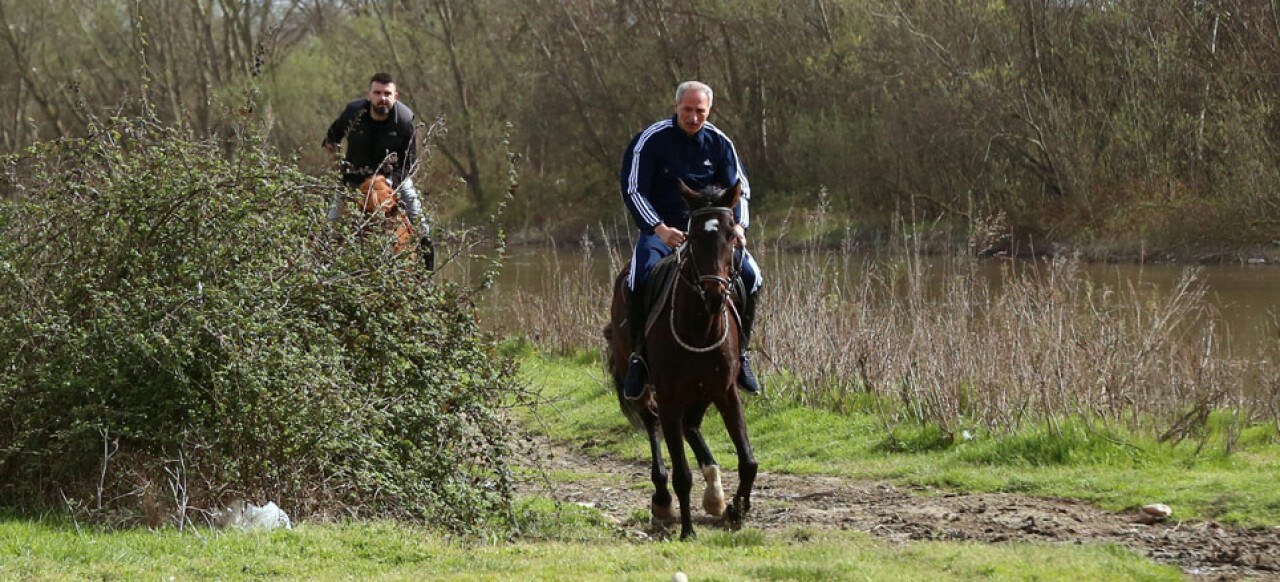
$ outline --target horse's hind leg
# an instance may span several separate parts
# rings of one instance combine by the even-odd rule
[[[670,523],[675,520],[676,514],[672,504],[672,499],[668,486],[668,474],[663,462],[662,445],[657,419],[646,413],[643,417],[643,421],[651,449],[651,478],[655,491],[651,498],[651,504],[650,509],[653,522],[665,524]]]
[[[706,404],[685,414],[684,422],[686,439],[693,450],[706,485],[702,501],[704,510],[711,516],[722,516],[726,507],[723,486],[721,480],[721,471],[712,454],[701,431],[701,422],[706,410]]]
[[[728,517],[736,521],[743,519],[750,509],[750,495],[758,469],[758,465],[754,457],[748,434],[747,427],[741,403],[736,394],[730,394],[730,398],[725,399],[718,405],[727,430],[735,446],[738,459],[739,484],[732,503],[727,509]]]

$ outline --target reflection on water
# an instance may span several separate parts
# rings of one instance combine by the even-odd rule
[[[1198,268],[1198,279],[1206,288],[1205,301],[1218,314],[1213,323],[1222,334],[1230,353],[1242,356],[1253,354],[1264,344],[1280,340],[1280,273],[1280,269],[1267,265],[1209,265]],[[486,314],[501,317],[501,304],[517,292],[539,295],[549,295],[563,289],[566,278],[594,281],[603,299],[617,267],[627,258],[618,256],[619,249],[558,249],[525,247],[513,249],[486,300]],[[1081,266],[1080,272],[1094,285],[1109,288],[1126,295],[1131,288],[1142,296],[1159,296],[1174,290],[1188,267],[1181,265],[1093,264]],[[797,252],[756,252],[768,287],[785,285],[787,281],[773,279],[773,274],[787,272],[797,261],[823,260],[841,285],[856,287],[867,273],[867,266],[877,260],[869,256],[828,253],[815,256]],[[923,268],[928,277],[944,278],[955,269],[947,265],[949,258],[924,258]],[[1010,265],[1000,261],[986,261],[979,264],[979,271],[996,286]]]
[[[1276,342],[1280,316],[1280,269],[1264,265],[1209,265],[1199,268],[1198,278],[1206,287],[1205,301],[1218,312],[1217,326],[1221,327],[1233,353],[1245,355],[1255,352],[1257,347],[1266,342]],[[1089,265],[1083,271],[1093,281],[1116,289],[1131,283],[1166,292],[1175,287],[1186,266],[1164,264],[1145,265],[1124,264],[1120,265]]]

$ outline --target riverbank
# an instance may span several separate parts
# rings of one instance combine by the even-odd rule
[[[1270,244],[1251,244],[1211,241],[1158,242],[1137,237],[1129,239],[1099,237],[1086,241],[1063,239],[1036,229],[1016,229],[1001,225],[979,232],[973,232],[965,225],[950,226],[938,223],[916,226],[877,224],[854,221],[839,222],[819,214],[754,217],[749,243],[754,252],[819,250],[833,252],[856,251],[869,254],[892,256],[908,252],[942,256],[971,255],[976,257],[1003,260],[1037,257],[1071,257],[1086,263],[1280,266],[1280,233]],[[635,234],[629,225],[615,223],[593,227],[527,227],[510,230],[507,234],[510,245],[516,248],[577,248],[585,246],[604,246],[630,251]]]

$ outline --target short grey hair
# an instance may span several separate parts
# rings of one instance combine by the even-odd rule
[[[714,98],[712,89],[707,85],[698,81],[687,81],[680,84],[677,88],[675,94],[675,103],[679,104],[685,93],[691,90],[703,93],[708,98],[708,108],[712,105]]]

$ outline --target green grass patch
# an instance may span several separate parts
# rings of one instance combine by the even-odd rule
[[[833,413],[784,401],[746,398],[746,408],[753,446],[762,470],[800,474],[828,474],[972,492],[1007,492],[1036,496],[1080,498],[1117,512],[1156,502],[1171,505],[1177,519],[1212,519],[1236,525],[1268,527],[1280,524],[1280,491],[1273,486],[1274,475],[1280,472],[1280,448],[1273,427],[1254,427],[1242,433],[1230,455],[1210,437],[1210,446],[1200,447],[1187,440],[1175,446],[1140,437],[1105,433],[1079,420],[1066,420],[1055,426],[1029,426],[1010,434],[967,431],[969,436],[946,435],[934,428],[898,423],[890,436],[884,420],[868,412]],[[554,438],[577,443],[587,451],[647,460],[648,446],[642,434],[628,427],[596,354],[567,359],[529,353],[521,357],[522,373],[548,405],[528,415],[527,426]],[[716,456],[728,470],[736,467],[732,445],[715,415],[709,415],[703,430]]]
[[[1043,580],[1180,580],[1177,569],[1155,565],[1124,549],[1109,545],[1071,546],[990,545],[966,543],[925,543],[893,546],[859,534],[840,532],[804,532],[802,542],[794,532],[710,532],[693,542],[629,543],[607,535],[592,539],[517,542],[461,541],[411,527],[383,522],[333,525],[301,525],[293,530],[268,532],[140,530],[113,532],[79,529],[61,520],[0,519],[0,560],[5,578],[40,580],[109,579],[374,579],[393,580],[446,579],[483,580],[669,580],[675,571],[683,571],[693,580],[1019,580],[1031,578]],[[561,514],[561,527],[594,530],[590,516]]]

